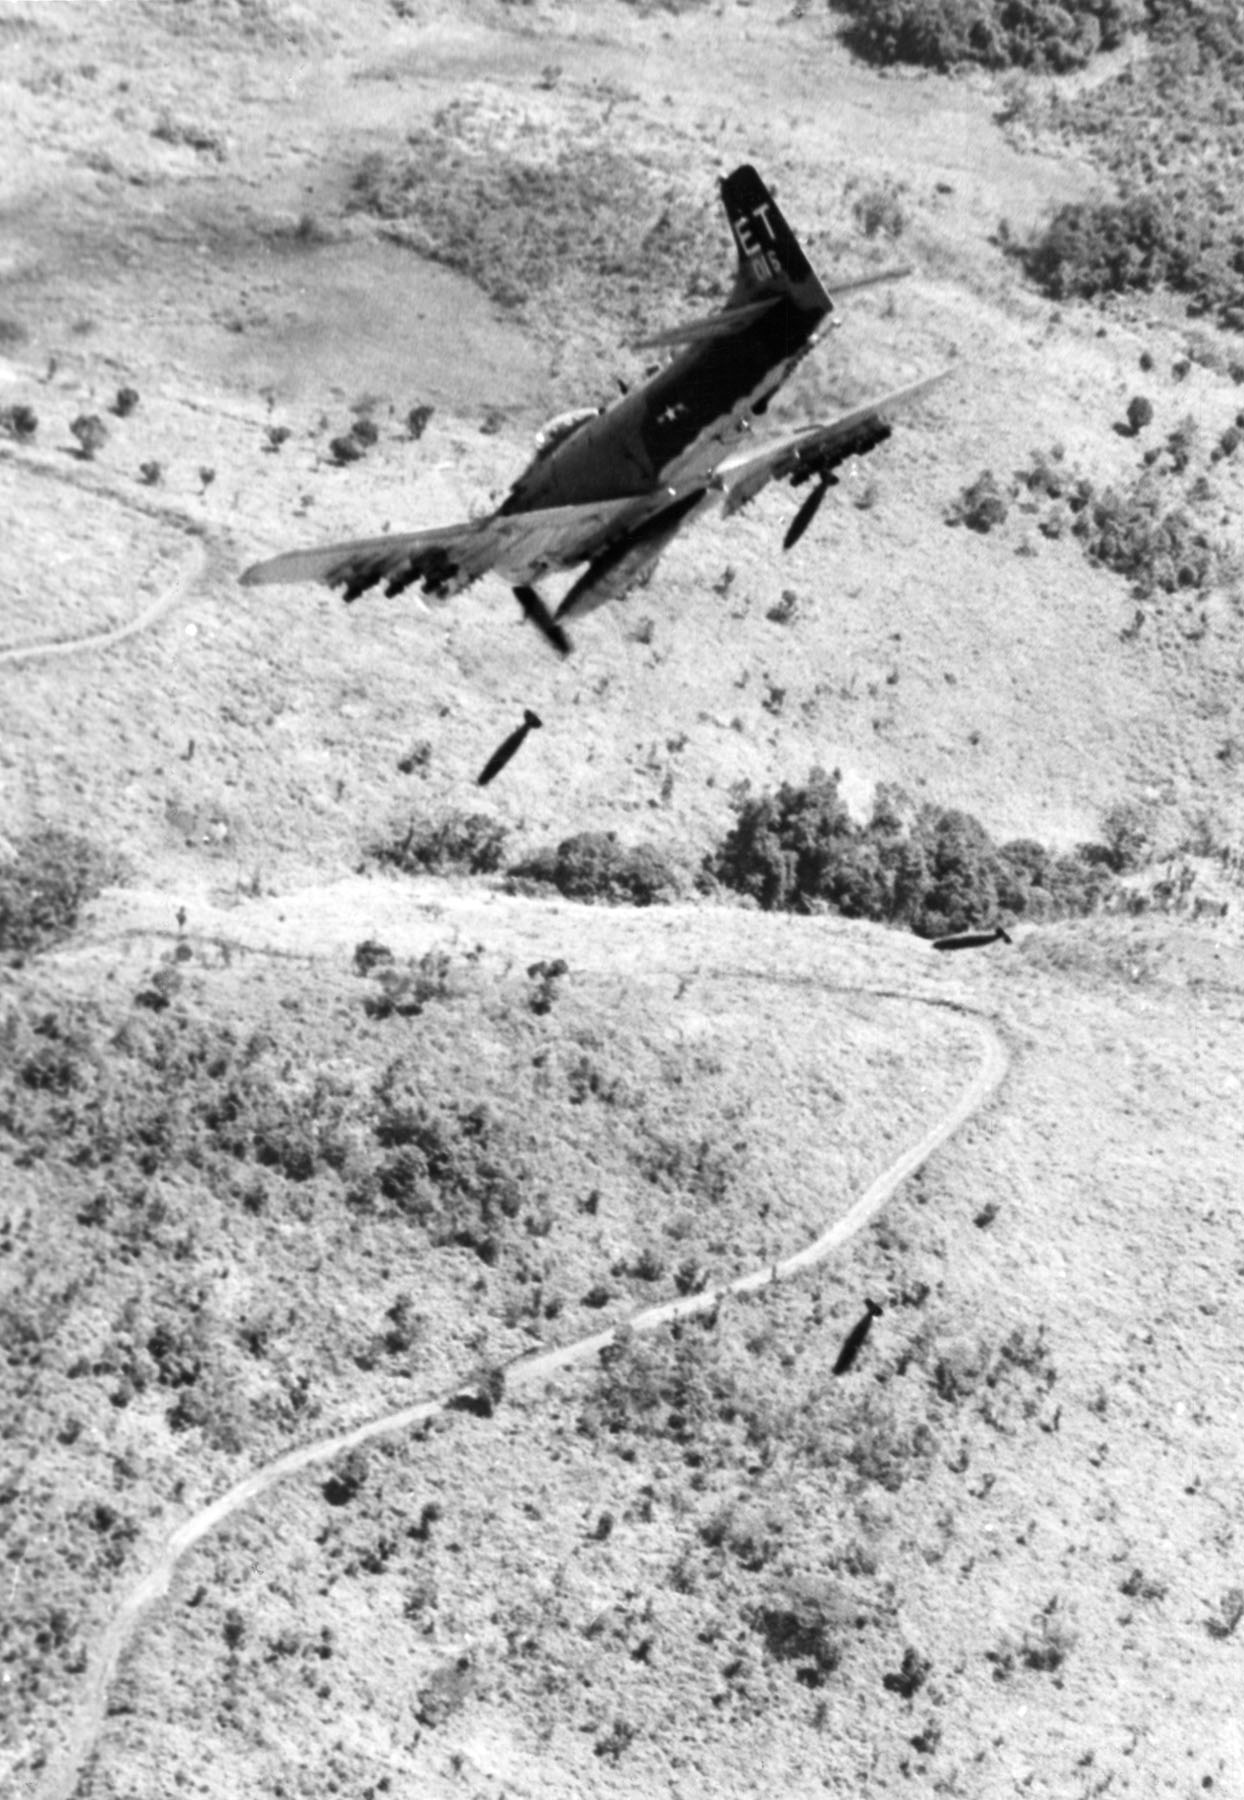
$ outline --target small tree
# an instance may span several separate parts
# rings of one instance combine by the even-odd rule
[[[1134,871],[1141,866],[1152,847],[1151,834],[1143,809],[1132,801],[1118,802],[1108,810],[1102,819],[1102,835],[1114,871],[1121,874]]]
[[[75,927],[81,906],[122,873],[119,863],[87,839],[58,827],[41,827],[16,840],[13,858],[0,862],[0,955],[18,959],[68,937]]]
[[[1153,421],[1154,411],[1152,403],[1145,395],[1134,395],[1129,401],[1127,411],[1127,420],[1132,434],[1136,435]]]
[[[102,420],[96,415],[80,415],[70,424],[70,430],[79,443],[79,455],[84,460],[92,460],[98,451],[107,440],[108,434],[107,429]]]

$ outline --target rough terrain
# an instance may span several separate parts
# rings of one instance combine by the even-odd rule
[[[620,1326],[636,1311],[789,1257],[949,1113],[979,1064],[978,1014],[1007,1046],[1010,1073],[990,1103],[824,1267],[473,1410],[459,1408],[272,1486],[189,1549],[127,1643],[77,1795],[956,1795],[1240,1794],[1240,1112],[1244,971],[1229,853],[1241,838],[1240,609],[1230,588],[1137,614],[1129,586],[1016,508],[988,535],[946,524],[947,507],[986,465],[1004,475],[1056,441],[1101,480],[1133,468],[1138,448],[1118,429],[1148,350],[1156,435],[1193,409],[1211,434],[1235,417],[1239,388],[1202,361],[1177,375],[1187,327],[1170,307],[1050,307],[994,241],[1094,186],[1083,160],[1020,149],[998,126],[999,85],[863,70],[819,7],[428,4],[48,0],[0,13],[5,242],[0,272],[0,405],[36,409],[34,441],[1,440],[0,837],[49,821],[91,835],[130,861],[67,946],[2,972],[4,1445],[0,1784],[52,1800],[119,1607],[187,1519],[285,1452],[492,1376],[516,1357]],[[713,181],[743,157],[763,168],[822,269],[912,260],[911,281],[843,303],[844,324],[782,402],[795,418],[957,360],[962,370],[844,484],[793,556],[778,558],[789,495],[681,539],[646,592],[586,622],[559,666],[489,581],[447,609],[236,587],[238,570],[270,549],[467,515],[504,491],[544,419],[640,370],[625,334],[705,309],[729,264]],[[1159,855],[1182,855],[1213,911],[1115,915],[1018,931],[1014,948],[948,959],[896,931],[705,904],[617,912],[507,896],[486,881],[398,882],[359,871],[367,848],[407,816],[480,805],[527,845],[592,828],[655,840],[692,870],[730,821],[732,795],[803,775],[836,766],[862,812],[880,781],[977,813],[993,831],[1073,844],[1124,799],[1145,806]],[[628,208],[590,222],[592,256],[645,245],[604,289],[514,255],[506,293],[419,253],[418,232],[357,206],[360,171],[430,143],[470,161],[628,171]],[[383,1136],[406,1126],[392,1092],[437,1121],[466,1191],[501,1215],[438,1233]],[[546,723],[484,799],[474,773],[526,705]],[[869,1294],[886,1303],[857,1371],[835,1382],[833,1358]],[[356,947],[384,944],[419,1004],[388,1010]],[[327,444],[360,416],[381,428],[364,459],[339,468]],[[109,435],[88,461],[69,428],[88,413]],[[1239,495],[1223,480],[1221,529],[1239,534]]]

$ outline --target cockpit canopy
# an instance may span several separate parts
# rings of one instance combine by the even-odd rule
[[[599,415],[596,407],[583,407],[555,416],[536,434],[535,447],[538,460],[546,456],[589,420]]]

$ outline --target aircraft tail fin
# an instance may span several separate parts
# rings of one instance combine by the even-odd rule
[[[744,164],[721,181],[722,200],[738,252],[738,274],[727,307],[732,308],[770,297],[788,296],[801,310],[824,316],[833,310],[833,303],[761,177],[752,166]]]

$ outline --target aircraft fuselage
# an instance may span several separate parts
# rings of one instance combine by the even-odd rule
[[[683,348],[667,366],[575,428],[563,440],[537,455],[515,483],[499,511],[509,514],[546,508],[650,496],[664,504],[693,487],[705,487],[719,462],[744,439],[752,423],[815,343],[826,309],[805,310],[787,297],[732,335]]]

